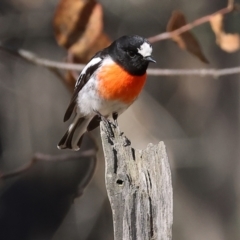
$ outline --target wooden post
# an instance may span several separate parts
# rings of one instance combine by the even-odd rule
[[[119,128],[112,127],[113,136],[109,137],[109,126],[105,123],[101,121],[101,136],[105,158],[106,170],[105,174],[106,186],[113,214],[114,236],[114,240],[170,240],[172,236],[173,210],[172,186],[171,181],[171,174],[164,142],[160,142],[158,145],[149,144],[145,150],[136,150],[132,148],[129,140],[120,132]]]

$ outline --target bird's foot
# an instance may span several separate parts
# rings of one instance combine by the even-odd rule
[[[125,136],[124,137],[124,141],[125,139],[123,146],[124,144],[124,147],[130,146],[131,145],[131,141]]]
[[[117,119],[118,119],[118,113],[117,112],[113,112],[112,115],[112,117],[114,121],[115,126],[114,126],[117,130],[118,131],[118,135],[120,136],[124,133],[122,132],[121,132],[119,127]]]
[[[112,115],[113,121],[114,119],[115,128],[119,127],[118,126],[118,120],[117,122],[118,117],[118,113],[117,112],[113,112]]]
[[[114,137],[114,133],[112,127],[113,123],[99,112],[96,110],[93,111],[98,115],[101,120],[102,121],[103,121],[105,126],[107,130],[107,133],[108,137],[114,138],[112,137]]]

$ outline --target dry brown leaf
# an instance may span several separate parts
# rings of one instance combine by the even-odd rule
[[[208,61],[204,55],[201,49],[201,47],[197,40],[191,32],[187,31],[179,35],[174,35],[172,36],[172,40],[176,42],[180,48],[188,51],[200,59],[202,62],[207,63],[208,63]],[[168,23],[167,27],[167,31],[170,32],[180,28],[181,27],[187,24],[186,18],[185,17],[182,12],[178,11],[174,11]]]
[[[240,35],[236,33],[234,34],[229,34],[224,31],[223,21],[223,17],[224,18],[222,14],[217,14],[210,18],[210,24],[214,33],[215,33],[216,38],[216,42],[222,50],[223,50],[230,53],[233,52],[234,52],[240,49]]]
[[[59,45],[66,47],[68,49],[71,45],[75,43],[76,41],[82,34],[85,30],[87,24],[92,11],[96,4],[96,1],[92,0],[87,1],[79,0],[62,0],[57,7],[54,18],[53,23],[55,36],[57,41]]]
[[[217,14],[213,16],[210,19],[210,24],[214,33],[216,34],[216,36],[222,32],[223,26],[223,15],[221,14]]]
[[[66,48],[68,51],[68,62],[75,63],[87,63],[92,57],[96,52],[108,46],[111,42],[107,35],[103,31],[103,15],[102,6],[94,0],[61,0],[56,10],[53,22],[54,28],[55,37],[59,45]],[[66,81],[70,88],[74,89],[75,82],[77,77],[79,73],[75,71],[68,71],[66,75]]]
[[[82,33],[80,38],[69,48],[69,51],[76,56],[84,60],[86,59],[88,61],[92,56],[94,54],[99,50],[109,45],[110,41],[108,37],[102,32],[103,28],[103,15],[102,8],[100,4],[96,4],[93,9],[84,32]]]
[[[234,52],[240,49],[240,38],[239,34],[230,34],[222,33],[219,38],[218,40],[219,44],[222,49],[223,50],[230,53],[233,52]]]
[[[53,23],[55,36],[58,44],[68,49],[68,50],[73,56],[78,58],[81,63],[88,62],[95,52],[109,45],[111,41],[109,39],[103,32],[103,13],[101,5],[94,0],[62,0],[58,6],[55,14]]]

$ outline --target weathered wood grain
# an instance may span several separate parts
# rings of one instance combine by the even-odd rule
[[[150,239],[163,240],[170,240],[172,236],[173,210],[173,198],[171,179],[171,174],[165,146],[162,141],[157,145],[149,144],[145,150],[135,150],[127,140],[125,136],[121,134],[119,128],[111,127],[115,137],[109,137],[109,129],[102,121],[101,126],[101,135],[105,158],[106,170],[105,177],[107,190],[113,214],[114,236],[114,240],[146,240]]]

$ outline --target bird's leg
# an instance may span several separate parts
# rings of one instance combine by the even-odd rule
[[[115,129],[116,127],[119,135],[120,136],[124,133],[122,132],[121,132],[119,127],[117,119],[118,119],[118,113],[117,112],[113,112],[112,115],[113,121],[114,119]]]
[[[98,116],[101,120],[102,121],[105,123],[109,122],[107,118],[100,113],[99,111],[95,110],[93,110]]]
[[[106,127],[107,131],[108,137],[112,137],[113,139],[114,135],[111,125],[111,122],[104,116],[98,111],[97,110],[93,110],[101,119],[104,123]]]
[[[118,117],[118,113],[117,112],[113,112],[112,115],[112,117],[114,121],[116,127],[118,127],[118,120],[117,122]]]

